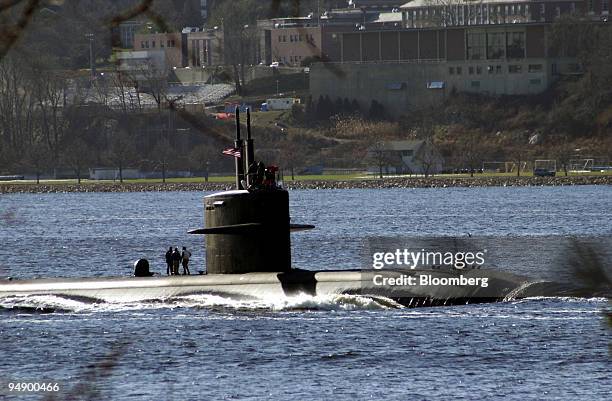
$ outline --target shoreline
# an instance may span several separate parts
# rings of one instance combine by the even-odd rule
[[[379,189],[402,188],[463,188],[486,187],[518,187],[551,186],[606,185],[612,185],[612,174],[602,176],[514,177],[435,177],[425,178],[421,177],[413,178],[409,177],[377,179],[349,180],[324,180],[284,181],[284,187],[289,190],[296,189]],[[185,183],[136,183],[88,182],[79,185],[75,183],[6,183],[0,184],[0,194],[29,193],[69,193],[112,192],[162,192],[185,191],[222,191],[232,187],[233,183],[228,182],[224,183],[201,182]]]

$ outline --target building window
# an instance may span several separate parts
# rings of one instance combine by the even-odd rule
[[[487,34],[487,59],[503,59],[505,56],[505,33],[501,32],[492,32]]]
[[[544,71],[543,70],[543,65],[541,64],[529,64],[528,68],[528,72],[532,73],[536,73]]]
[[[471,87],[474,88],[480,88],[480,81],[471,81]]]
[[[457,75],[461,75],[462,73],[462,67],[457,67],[456,69]]]
[[[532,14],[531,12],[530,5],[528,4],[526,5],[525,6],[525,17],[527,22],[533,22]]]
[[[490,65],[487,68],[487,70],[489,74],[493,74],[494,72],[494,66]]]
[[[279,43],[282,42],[282,35],[279,35],[278,37],[278,41]]]
[[[496,74],[501,74],[502,72],[502,67],[501,65],[497,65],[496,68]]]
[[[609,0],[602,0],[602,14],[605,14],[603,15],[609,14]]]
[[[476,66],[476,72],[478,75],[482,74],[482,67],[480,66]]]
[[[156,47],[156,41],[154,40],[152,40],[152,43],[151,47],[154,48]]]
[[[546,17],[546,5],[543,3],[541,3],[540,6],[540,21],[545,21]]]
[[[160,40],[160,47],[163,48],[164,48],[164,41],[162,40]]]
[[[173,39],[170,41],[171,47],[175,47],[175,40]]]
[[[192,43],[193,52],[192,57],[192,65],[195,66],[199,66],[201,65],[200,50],[200,41],[198,40],[193,40]]]
[[[507,58],[525,58],[525,36],[524,32],[507,32]]]
[[[467,33],[467,56],[468,60],[480,60],[485,59],[486,38],[484,33],[479,32],[475,33]]]
[[[474,68],[473,66],[469,66],[468,69],[468,71],[469,75],[473,75],[474,73]]]
[[[449,75],[454,75],[455,70],[454,67],[449,67]]]
[[[283,35],[283,42],[284,42],[288,41],[286,39],[286,35]]]
[[[540,85],[541,83],[541,79],[530,79],[529,82],[530,85]]]
[[[594,4],[593,0],[588,0],[588,13],[592,14],[593,12],[594,14]]]
[[[147,41],[145,41],[145,47],[148,48],[149,48],[149,42]]]
[[[511,73],[521,73],[522,67],[521,65],[509,65],[508,68],[508,72]]]
[[[145,48],[145,42],[143,41],[141,41],[141,48]]]
[[[302,40],[302,36],[300,33],[299,38],[300,43]]]

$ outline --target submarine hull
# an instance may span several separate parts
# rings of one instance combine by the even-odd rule
[[[330,271],[312,271],[295,269],[288,272],[264,272],[237,274],[215,274],[191,276],[57,279],[45,279],[0,281],[0,298],[18,296],[51,295],[69,298],[86,299],[97,302],[119,303],[169,299],[179,296],[199,294],[209,294],[238,299],[282,298],[305,294],[313,296],[325,296],[347,294],[388,298],[408,307],[490,302],[534,296],[571,295],[549,283],[531,281],[525,277],[503,272],[488,270],[458,272],[451,270],[440,271],[426,270],[386,270],[382,271],[362,270]],[[419,280],[422,275],[438,279],[459,277],[487,279],[487,286],[467,285],[422,285]],[[383,279],[415,276],[414,285],[376,285]]]

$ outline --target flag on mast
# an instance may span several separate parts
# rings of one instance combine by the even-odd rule
[[[226,155],[232,156],[236,158],[240,158],[241,156],[241,150],[237,148],[229,148],[222,151],[222,153]]]

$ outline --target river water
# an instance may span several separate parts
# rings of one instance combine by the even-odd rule
[[[45,394],[18,395],[7,392],[8,381],[58,382],[60,389],[56,399],[81,398],[152,400],[241,399],[395,399],[607,399],[611,393],[609,332],[601,313],[608,305],[604,298],[536,298],[493,304],[407,309],[356,296],[316,297],[303,296],[247,302],[202,295],[143,303],[117,304],[90,303],[51,297],[37,297],[0,300],[0,385],[0,398],[41,399]],[[372,238],[475,237],[511,255],[497,258],[496,267],[535,277],[555,278],[565,266],[564,247],[575,237],[608,245],[612,236],[612,187],[577,187],[401,189],[378,190],[312,190],[290,191],[292,222],[317,225],[315,230],[292,234],[294,266],[309,269],[345,269],[368,265],[367,245]],[[155,272],[165,271],[164,253],[168,246],[186,246],[193,251],[192,270],[204,270],[203,239],[185,234],[188,229],[203,227],[202,192],[172,193],[18,194],[0,196],[0,276],[14,278],[129,275],[134,259],[148,257]],[[603,257],[606,269],[610,259]]]

